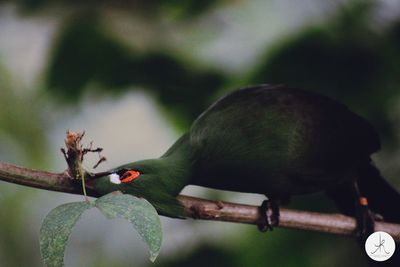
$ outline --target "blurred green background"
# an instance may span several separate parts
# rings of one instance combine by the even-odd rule
[[[400,190],[400,137],[400,3],[396,1],[320,1],[316,0],[300,1],[279,0],[263,1],[187,1],[62,1],[30,0],[4,1],[0,3],[0,160],[35,168],[63,171],[66,167],[59,149],[63,144],[64,133],[69,128],[77,131],[86,130],[86,141],[102,147],[108,160],[100,169],[105,169],[136,160],[159,156],[185,131],[200,112],[221,95],[236,88],[259,83],[283,83],[312,90],[338,99],[366,118],[379,130],[384,147],[374,158],[385,177]],[[78,223],[71,237],[66,256],[66,266],[237,266],[366,266],[364,253],[352,239],[330,235],[281,229],[263,235],[253,226],[214,222],[163,219],[164,237],[162,252],[154,265],[148,262],[146,248],[129,224],[123,221],[108,221],[95,211],[89,211]],[[0,182],[0,266],[43,266],[39,252],[38,234],[42,219],[51,209],[64,202],[79,201],[82,197],[27,188]],[[308,210],[335,211],[331,201],[321,194],[293,198],[290,206]],[[183,193],[255,204],[261,203],[262,197],[218,192],[189,187]],[[98,159],[89,158],[88,168]]]

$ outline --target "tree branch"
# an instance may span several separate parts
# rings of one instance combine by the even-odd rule
[[[257,224],[261,222],[261,216],[259,211],[259,207],[250,205],[239,204],[217,201],[213,201],[181,195],[177,198],[184,206],[188,216],[197,219],[221,221],[251,224]],[[355,236],[356,230],[356,222],[354,218],[339,214],[326,214],[314,212],[303,211],[280,208],[280,216],[279,227],[294,229],[314,231],[349,236]],[[383,222],[376,222],[375,227],[375,231],[384,231],[388,233],[398,242],[400,241],[400,225]]]
[[[257,224],[262,220],[257,206],[239,204],[201,199],[187,196],[179,195],[178,199],[184,206],[187,216],[196,219],[220,221],[250,224]],[[6,163],[0,162],[0,180],[12,183],[48,190],[62,192],[83,195],[80,181],[71,177],[68,172],[62,173],[53,173],[25,168]],[[286,209],[282,208],[280,211],[280,227],[321,232],[349,236],[354,236],[356,229],[356,223],[353,218],[339,214],[326,214]],[[376,231],[384,231],[390,234],[396,241],[400,242],[400,225],[396,224],[381,222],[376,222]],[[99,197],[99,194],[89,187],[87,187],[87,192],[88,196]]]

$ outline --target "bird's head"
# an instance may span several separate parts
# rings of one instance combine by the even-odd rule
[[[158,179],[159,169],[156,164],[150,164],[146,162],[138,162],[124,165],[105,172],[95,174],[95,175],[89,178],[89,183],[91,186],[97,193],[102,195],[110,192],[117,191],[134,195],[138,197],[151,197],[151,192],[157,191],[160,186],[160,179]]]
[[[88,179],[88,183],[91,189],[101,196],[115,191],[120,191],[125,194],[130,194],[140,198],[144,198],[152,204],[160,214],[171,216],[179,216],[182,212],[182,208],[177,202],[175,197],[181,188],[175,184],[176,179],[171,179],[176,174],[169,165],[160,160],[146,160],[124,165],[105,172],[95,174]]]

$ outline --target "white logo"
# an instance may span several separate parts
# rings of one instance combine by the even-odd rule
[[[365,249],[368,256],[372,259],[376,261],[385,261],[387,260],[394,254],[395,250],[395,243],[393,238],[387,233],[382,231],[378,231],[371,234],[367,239],[365,243]]]

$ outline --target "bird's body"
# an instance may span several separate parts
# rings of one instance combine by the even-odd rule
[[[189,131],[177,145],[176,152],[184,145],[189,152],[191,176],[187,183],[225,190],[265,194],[269,196],[283,197],[292,195],[318,191],[335,184],[356,179],[355,170],[361,162],[369,161],[369,155],[379,149],[379,140],[374,130],[365,120],[351,112],[343,105],[324,97],[301,90],[282,87],[268,87],[262,86],[239,90],[219,100],[202,114],[193,124]],[[174,154],[176,148],[172,147],[167,155]]]
[[[139,171],[140,175],[131,182],[116,185],[104,180],[97,181],[97,190],[104,193],[117,190],[143,197],[152,203],[161,214],[169,216],[179,216],[180,204],[174,199],[184,187],[189,184],[231,191],[264,194],[272,198],[285,198],[295,195],[337,188],[363,179],[359,174],[361,169],[365,169],[370,166],[370,155],[380,148],[379,138],[376,132],[368,122],[338,102],[326,97],[302,90],[289,88],[282,86],[268,86],[264,85],[236,91],[220,99],[199,116],[189,130],[161,158],[134,162],[109,171],[122,175],[127,170]]]

